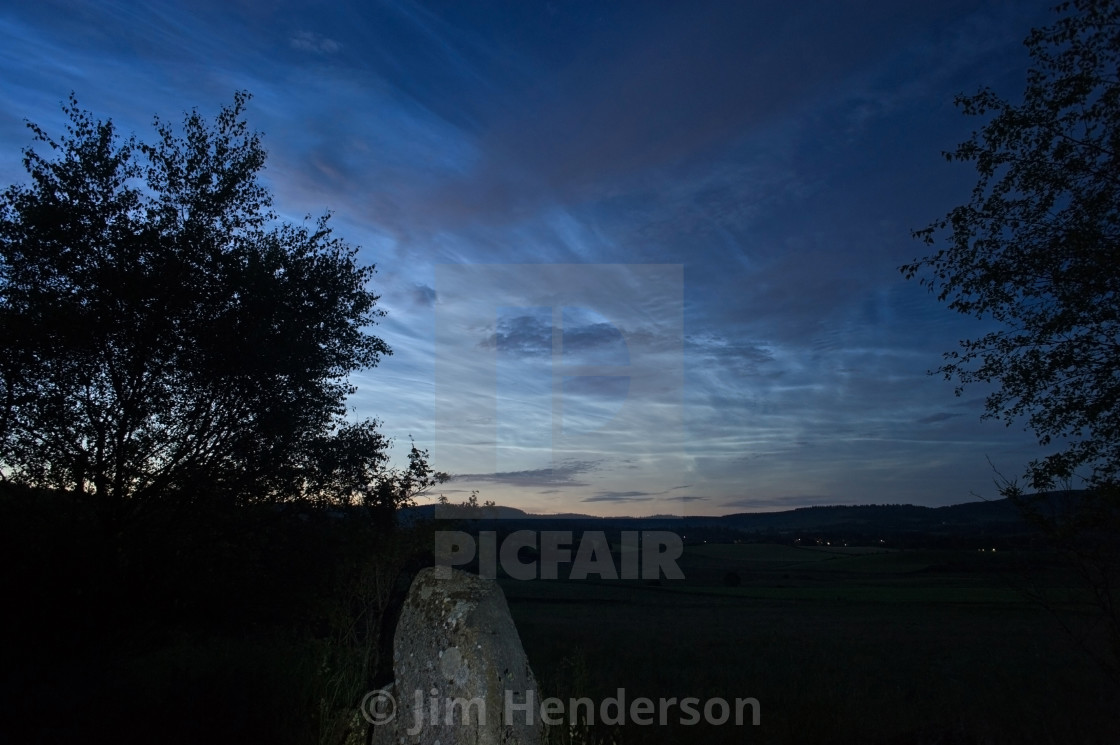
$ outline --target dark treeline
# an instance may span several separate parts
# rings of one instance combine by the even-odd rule
[[[407,588],[407,573],[432,543],[424,523],[398,530],[396,511],[445,477],[428,466],[427,453],[413,446],[403,469],[392,466],[390,441],[375,420],[352,421],[347,408],[351,373],[374,366],[392,350],[369,331],[383,314],[371,285],[375,268],[358,263],[358,249],[333,235],[328,217],[285,224],[271,211],[271,195],[258,178],[266,152],[242,116],[249,96],[240,92],[211,122],[191,111],[178,129],[157,119],[154,142],[125,137],[71,100],[62,107],[70,122],[59,138],[29,123],[38,147],[23,151],[28,181],[0,192],[0,592],[6,603],[0,664],[0,740],[7,742],[338,743],[354,730],[353,712],[363,693],[387,678],[393,608]]]
[[[72,742],[78,739],[123,743],[160,741],[174,743],[341,742],[347,733],[356,704],[364,692],[390,679],[392,624],[414,570],[432,563],[430,525],[388,532],[375,525],[364,507],[328,508],[310,503],[246,506],[192,515],[151,515],[144,525],[115,538],[102,530],[92,502],[69,493],[0,485],[0,590],[9,610],[2,615],[4,716],[0,728],[6,742]]]

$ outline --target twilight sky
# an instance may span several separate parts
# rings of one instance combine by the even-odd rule
[[[355,379],[354,416],[380,418],[403,458],[410,434],[454,480],[441,490],[456,502],[475,488],[482,498],[539,512],[715,514],[836,503],[950,504],[994,495],[990,461],[1011,476],[1041,452],[1021,427],[979,421],[984,391],[974,388],[955,398],[952,384],[926,374],[958,340],[984,332],[984,323],[954,315],[897,268],[926,250],[909,234],[967,199],[974,172],[940,157],[979,125],[954,109],[953,95],[987,85],[1012,98],[1022,92],[1028,59],[1021,40],[1052,16],[1043,2],[515,2],[190,2],[0,2],[0,185],[25,180],[19,150],[32,142],[25,118],[59,134],[64,123],[59,104],[73,90],[84,107],[149,140],[153,114],[176,123],[192,107],[211,117],[242,88],[254,95],[246,114],[270,153],[264,176],[286,220],[333,211],[335,229],[379,269],[375,286],[389,315],[376,329],[395,353]]]

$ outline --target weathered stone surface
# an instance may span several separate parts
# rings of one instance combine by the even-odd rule
[[[392,723],[374,727],[374,745],[539,745],[544,738],[539,713],[540,694],[503,594],[496,582],[451,569],[449,578],[439,579],[436,568],[428,568],[417,574],[408,594],[394,637],[394,683],[392,690],[397,703],[397,714]],[[531,702],[527,713],[523,704]]]

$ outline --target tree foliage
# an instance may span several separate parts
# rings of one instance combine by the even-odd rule
[[[373,421],[347,423],[345,399],[353,390],[348,374],[375,365],[392,350],[367,330],[384,314],[368,286],[375,268],[358,264],[357,250],[332,234],[328,216],[298,224],[281,223],[271,210],[271,195],[257,178],[266,160],[259,133],[250,131],[242,116],[249,96],[242,92],[209,123],[196,111],[187,114],[180,131],[157,118],[154,143],[119,137],[111,121],[97,121],[72,98],[62,107],[69,119],[66,135],[56,140],[37,125],[28,125],[49,152],[23,151],[30,183],[8,187],[0,198],[0,474],[12,482],[92,494],[112,521],[123,521],[153,502],[185,504],[218,499],[227,504],[301,497],[392,506],[435,480],[422,452],[413,447],[411,466],[404,474],[388,468],[387,442]]]
[[[1021,102],[1008,101],[987,87],[955,101],[966,115],[986,118],[983,126],[945,158],[974,164],[979,176],[969,201],[915,234],[931,247],[945,241],[937,251],[901,268],[907,279],[916,276],[954,311],[998,321],[998,329],[961,343],[961,350],[947,353],[939,371],[962,387],[975,382],[996,383],[996,389],[987,397],[985,416],[1011,422],[1023,418],[1042,444],[1057,451],[1031,462],[1027,478],[1036,490],[1081,478],[1096,486],[1120,479],[1120,161],[1120,3],[1103,0],[1076,0],[1058,5],[1059,19],[1049,27],[1033,30],[1025,43],[1033,60]]]

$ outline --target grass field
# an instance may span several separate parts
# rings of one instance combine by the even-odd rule
[[[546,692],[563,697],[587,695],[598,701],[624,688],[627,698],[757,698],[761,709],[761,725],[687,726],[671,715],[666,726],[596,726],[592,735],[625,743],[685,742],[732,743],[1115,743],[1120,730],[1110,708],[1110,690],[1094,661],[1024,589],[1031,586],[1059,600],[1062,621],[1091,637],[1092,612],[1082,598],[1065,590],[1070,578],[1027,555],[960,550],[918,551],[749,544],[690,545],[680,562],[684,581],[501,581],[530,660]],[[738,586],[728,586],[728,572],[738,576]]]

